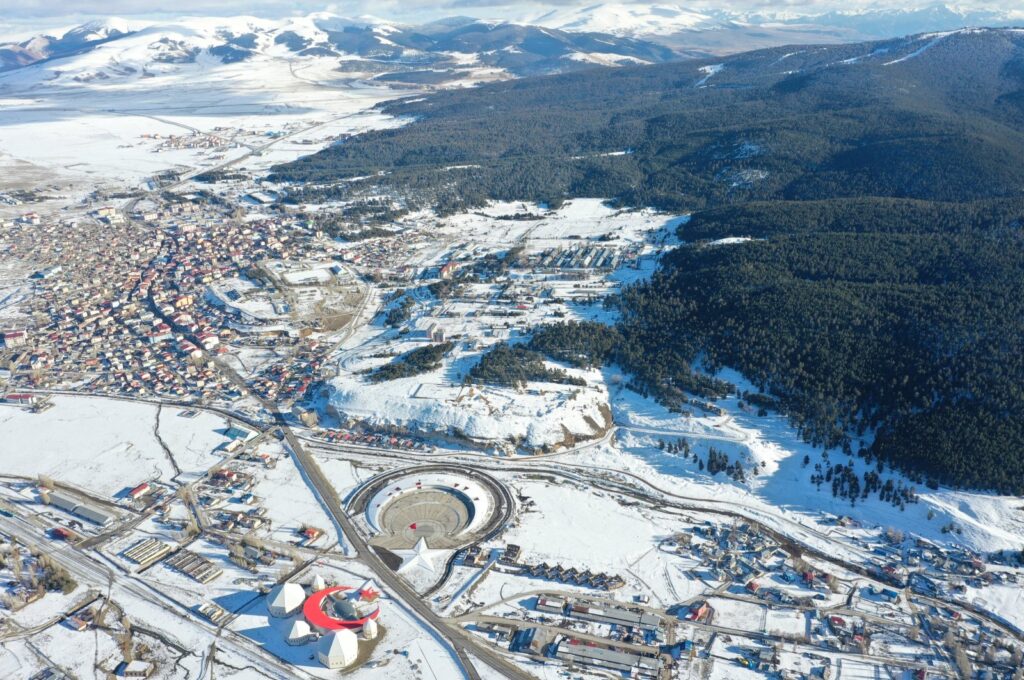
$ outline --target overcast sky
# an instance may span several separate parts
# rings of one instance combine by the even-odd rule
[[[301,0],[123,0],[0,0],[0,35],[11,36],[16,33],[28,33],[43,29],[67,26],[98,17],[116,17],[143,19],[156,19],[187,15],[228,16],[246,14],[270,18],[324,11],[347,16],[371,15],[397,21],[416,21],[460,14],[493,18],[526,16],[556,7],[592,5],[603,0],[560,0],[545,3],[502,0],[338,0],[333,2]],[[821,13],[836,10],[921,7],[936,4],[936,0],[692,0],[685,2],[640,3],[627,0],[605,0],[627,4],[677,4],[695,11],[719,9],[732,11],[785,12],[800,15]],[[1024,3],[1020,0],[950,0],[950,4],[968,8],[1010,9]]]

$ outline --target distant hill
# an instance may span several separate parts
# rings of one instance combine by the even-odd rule
[[[530,198],[547,201],[582,195],[616,197],[632,203],[682,209],[753,199],[807,199],[870,195],[946,200],[1005,196],[1019,193],[1024,183],[1024,80],[1020,69],[1024,31],[973,30],[838,46],[769,49],[716,60],[697,60],[493,84],[416,101],[387,104],[388,113],[417,118],[417,124],[402,129],[368,134],[277,170],[281,179],[318,181],[387,172],[392,189],[447,205],[497,199]],[[472,172],[452,172],[449,166],[482,165]]]
[[[59,37],[40,35],[18,43],[0,43],[0,71],[15,69],[45,60],[71,56],[91,50],[107,42],[130,34],[131,30],[125,23],[117,20],[90,22],[69,30]]]
[[[680,409],[690,394],[713,398],[721,388],[694,373],[693,362],[738,368],[774,399],[810,441],[851,451],[903,469],[923,483],[944,483],[1024,494],[1024,246],[1024,30],[963,30],[849,45],[777,48],[710,60],[586,72],[500,83],[384,106],[389,113],[416,118],[404,128],[369,133],[275,170],[275,179],[294,182],[297,196],[354,199],[387,191],[414,206],[456,210],[497,198],[559,202],[570,197],[595,196],[696,214],[679,234],[688,244],[665,258],[653,281],[625,292],[618,347],[605,355],[634,373],[634,387]],[[753,236],[754,240],[708,245],[732,236]]]
[[[880,9],[852,7],[841,11],[816,12],[813,3],[764,6],[752,11],[735,10],[726,7],[696,11],[688,6],[670,3],[635,3],[605,2],[576,6],[570,5],[537,11],[529,10],[516,17],[518,22],[572,31],[593,31],[642,38],[665,44],[685,54],[730,54],[753,49],[784,45],[856,42],[980,26],[1001,27],[1024,26],[1024,10],[1006,2],[1001,9],[971,9],[938,3],[926,6]]]
[[[349,20],[323,13],[279,20],[268,20],[251,17],[213,18],[192,18],[164,23],[107,21],[86,23],[59,36],[42,35],[21,42],[0,44],[0,72],[17,70],[61,60],[61,76],[82,82],[143,77],[145,73],[182,67],[206,56],[226,64],[246,61],[264,55],[300,63],[305,59],[334,60],[343,72],[365,72],[370,76],[429,70],[436,74],[434,80],[442,83],[446,72],[462,76],[467,67],[490,68],[509,77],[531,74],[560,73],[600,65],[657,63],[678,57],[670,48],[641,39],[594,32],[569,32],[556,29],[462,18],[415,26],[376,21]]]

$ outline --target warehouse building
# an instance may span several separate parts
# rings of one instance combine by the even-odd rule
[[[607,670],[616,673],[623,673],[632,677],[657,678],[663,665],[661,659],[604,647],[574,639],[568,639],[559,644],[555,656],[564,662],[584,665]]]
[[[87,505],[81,504],[77,499],[58,491],[53,491],[48,493],[44,493],[44,499],[48,504],[87,520],[102,527],[111,523],[115,517],[100,510]]]
[[[660,616],[639,610],[633,610],[612,606],[597,607],[597,606],[574,603],[569,608],[570,616],[584,620],[607,624],[633,627],[653,631],[661,627],[662,621]]]

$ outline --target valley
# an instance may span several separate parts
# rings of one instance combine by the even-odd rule
[[[692,60],[655,39],[719,20],[693,12],[600,6],[588,14],[566,8],[520,24],[454,18],[415,27],[319,14],[281,19],[197,18],[167,23],[100,22],[20,45],[19,64],[0,72],[0,597],[0,676],[32,678],[609,678],[1020,678],[1024,646],[1019,354],[1024,114],[1019,104],[1024,33],[1013,29],[971,29],[847,44],[783,47]]]

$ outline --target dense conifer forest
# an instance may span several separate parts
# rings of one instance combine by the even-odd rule
[[[618,327],[567,324],[538,330],[527,347],[495,349],[473,370],[472,379],[514,382],[538,378],[516,372],[547,357],[580,367],[615,361],[632,374],[632,386],[680,409],[692,398],[713,399],[731,388],[702,371],[728,365],[741,371],[786,412],[808,440],[888,462],[919,480],[1024,494],[1024,34],[1008,30],[955,33],[921,49],[931,37],[797,50],[767,50],[726,58],[715,71],[705,62],[684,62],[505,82],[386,106],[387,112],[416,119],[405,127],[357,136],[319,154],[276,169],[274,179],[305,184],[319,196],[351,198],[388,191],[409,209],[426,206],[452,212],[496,199],[527,199],[555,204],[576,196],[599,196],[621,204],[695,213],[679,233],[684,245],[664,257],[654,279],[622,292]],[[718,245],[716,238],[750,236],[748,242]]]

